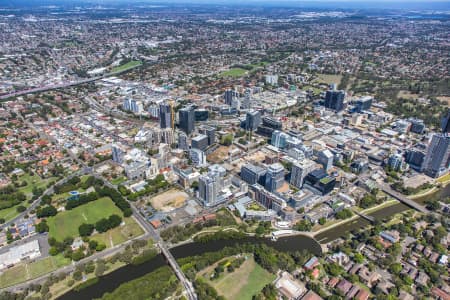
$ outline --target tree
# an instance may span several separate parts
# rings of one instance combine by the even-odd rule
[[[320,225],[324,225],[326,222],[326,218],[322,217],[323,218],[320,218],[318,222],[319,222]]]
[[[360,263],[360,264],[363,263],[364,259],[364,257],[361,253],[357,253],[355,254],[353,260],[354,258],[355,262]]]
[[[80,225],[78,230],[81,237],[86,237],[91,235],[94,229],[94,225],[90,224],[86,224],[84,223]]]
[[[400,273],[402,269],[402,265],[399,263],[394,263],[389,266],[389,271],[392,273],[397,275],[400,274]]]
[[[19,212],[20,213],[25,211],[26,209],[26,207],[22,205],[21,205],[16,208],[17,212]]]
[[[95,270],[95,275],[98,277],[103,275],[106,270],[106,266],[104,261],[102,260],[98,260],[97,262],[97,266]]]
[[[49,227],[46,221],[44,220],[43,220],[35,226],[37,232],[40,233],[48,232],[49,231]]]
[[[98,244],[99,243],[95,240],[90,240],[89,243],[89,249],[94,250],[97,248]]]
[[[73,274],[73,279],[76,281],[78,281],[82,279],[82,272],[80,270],[76,270]]]
[[[105,232],[110,229],[109,224],[109,223],[108,219],[103,218],[96,222],[95,227],[96,230],[101,233],[104,232]]]
[[[48,217],[51,216],[55,216],[57,213],[57,211],[55,207],[50,205],[48,205],[42,208],[38,209],[36,214],[38,218]]]

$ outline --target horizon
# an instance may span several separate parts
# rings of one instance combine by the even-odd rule
[[[327,9],[367,9],[390,10],[397,10],[401,9],[410,10],[418,9],[423,10],[450,10],[450,1],[442,0],[425,1],[423,0],[394,0],[396,1],[382,0],[377,1],[369,0],[310,0],[306,1],[286,0],[277,1],[269,0],[249,0],[244,3],[237,0],[173,0],[169,1],[151,0],[137,0],[133,1],[121,0],[39,0],[35,1],[25,0],[7,0],[0,4],[0,7],[14,7],[18,6],[27,7],[57,6],[72,5],[143,5],[148,4],[169,5],[203,5],[207,6],[212,5],[223,5],[239,7],[251,6],[268,7],[312,8]]]

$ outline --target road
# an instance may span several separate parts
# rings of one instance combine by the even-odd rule
[[[430,212],[427,208],[408,198],[400,193],[395,191],[390,187],[386,184],[380,184],[379,186],[380,190],[381,190],[390,196],[396,199],[410,207],[420,212],[425,213],[430,213]]]

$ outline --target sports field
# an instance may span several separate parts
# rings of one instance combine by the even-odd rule
[[[253,257],[251,255],[238,269],[231,273],[227,273],[218,279],[214,280],[208,280],[208,283],[214,287],[220,295],[223,295],[226,299],[233,300],[251,300],[254,295],[261,291],[263,287],[274,280],[275,276],[264,269],[254,261]]]
[[[131,61],[127,63],[113,68],[111,71],[114,72],[120,72],[140,65],[143,63],[140,61]]]
[[[231,69],[230,69],[219,74],[221,75],[218,76],[223,77],[241,77],[247,74],[248,71],[244,69],[240,68],[233,68]]]
[[[67,211],[59,212],[56,216],[48,218],[47,222],[50,229],[49,232],[49,236],[54,238],[59,241],[61,241],[67,237],[75,237],[79,236],[78,227],[84,223],[94,224],[99,220],[103,218],[108,218],[111,214],[116,214],[123,217],[122,211],[118,208],[115,205],[110,198],[104,197]]]

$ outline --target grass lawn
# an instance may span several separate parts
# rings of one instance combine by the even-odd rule
[[[117,208],[110,198],[104,197],[92,202],[80,206],[68,211],[60,212],[55,216],[48,218],[49,232],[49,236],[54,238],[59,241],[61,241],[67,237],[75,237],[79,236],[78,229],[79,226],[84,223],[95,224],[99,219],[106,218],[113,214],[116,214],[122,217],[124,215],[119,208]]]
[[[57,180],[57,178],[55,177],[51,177],[46,179],[42,179],[40,176],[36,175],[30,176],[29,174],[25,174],[17,178],[19,182],[25,181],[28,183],[27,186],[19,188],[19,191],[21,191],[25,194],[26,194],[29,199],[32,195],[32,191],[34,187],[40,188],[44,188],[45,190],[47,183],[53,180]]]
[[[0,212],[0,218],[4,219],[7,221],[13,218],[20,213],[18,212],[17,211],[17,207],[21,205],[25,206],[26,207],[29,205],[26,200],[24,202],[15,206],[9,208],[1,209]]]
[[[340,84],[342,77],[342,75],[323,74],[317,74],[317,78],[313,80],[315,81],[314,82],[320,83],[324,83],[328,84],[335,83],[338,85]]]
[[[263,287],[274,280],[276,276],[270,273],[257,264],[251,255],[238,269],[231,273],[227,273],[222,277],[212,281],[208,281],[217,291],[221,295],[230,300],[251,300],[255,294],[262,290]]]
[[[51,271],[57,267],[54,265],[54,261],[51,256],[33,263],[30,263],[28,267],[30,276],[33,277],[38,277]]]
[[[143,234],[144,233],[142,229],[136,222],[133,218],[124,218],[125,225],[117,227],[108,231],[104,233],[98,233],[92,236],[90,240],[96,240],[97,242],[105,244],[109,249],[115,245],[121,244],[127,240],[134,238]]]
[[[110,71],[114,72],[120,72],[140,65],[143,63],[140,61],[131,61],[127,63],[126,64],[115,67]]]
[[[245,75],[248,71],[244,69],[240,68],[233,68],[226,71],[222,72],[221,72],[219,76],[222,77],[241,77]]]
[[[26,267],[23,263],[22,265],[18,265],[4,271],[2,275],[0,277],[0,286],[1,288],[13,285],[19,283],[28,279],[28,276],[27,272]]]
[[[118,177],[114,179],[111,180],[111,184],[116,185],[118,185],[126,181],[126,177],[122,176]]]

